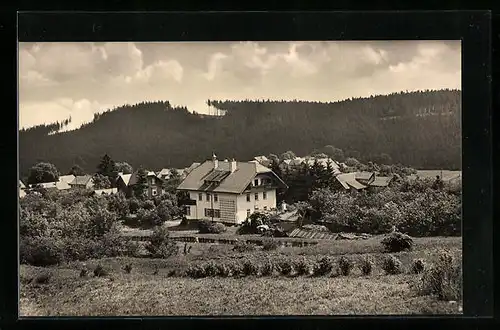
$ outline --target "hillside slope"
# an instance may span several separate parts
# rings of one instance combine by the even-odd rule
[[[396,162],[415,167],[433,169],[437,168],[460,169],[461,159],[461,91],[445,90],[393,94],[328,103],[296,101],[210,101],[213,106],[226,111],[226,115],[220,118],[202,116],[191,113],[185,108],[174,108],[167,102],[146,102],[134,105],[125,105],[96,116],[92,122],[83,126],[78,130],[48,135],[55,127],[43,126],[19,131],[20,164],[21,174],[25,174],[29,167],[41,160],[54,163],[63,173],[68,171],[73,164],[78,164],[88,171],[94,171],[102,154],[107,153],[116,161],[126,161],[135,167],[140,165],[153,169],[189,166],[193,161],[206,160],[214,150],[220,158],[232,157],[243,160],[249,159],[258,154],[281,153],[290,149],[301,156],[326,145],[332,145],[345,151],[347,155],[354,155],[365,161],[383,153],[387,154]]]

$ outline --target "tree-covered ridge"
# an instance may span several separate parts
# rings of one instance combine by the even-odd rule
[[[425,91],[359,98],[327,103],[299,101],[250,101],[218,101],[210,100],[210,106],[223,110],[226,114],[221,117],[211,117],[189,112],[186,107],[172,107],[168,101],[145,102],[134,105],[125,105],[95,116],[93,121],[77,130],[48,135],[48,129],[22,130],[19,135],[20,151],[20,166],[22,173],[35,163],[42,161],[51,162],[64,172],[69,171],[75,163],[87,171],[92,170],[103,154],[109,154],[115,159],[123,159],[135,168],[142,166],[152,169],[188,167],[193,161],[203,160],[215,151],[220,158],[252,159],[256,155],[280,154],[290,149],[298,155],[306,155],[327,145],[342,149],[347,156],[351,155],[363,161],[368,161],[383,154],[389,155],[393,162],[417,168],[438,168],[459,169],[461,165],[461,92],[457,90]]]

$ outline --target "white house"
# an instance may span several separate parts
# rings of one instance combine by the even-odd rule
[[[287,188],[286,184],[270,169],[256,162],[218,161],[214,154],[212,160],[208,160],[193,169],[178,187],[178,190],[188,192],[190,201],[185,206],[185,214],[187,219],[205,219],[227,223],[240,224],[251,214],[256,211],[263,211],[276,209],[276,189],[281,188]]]

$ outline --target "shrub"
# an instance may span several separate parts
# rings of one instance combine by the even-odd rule
[[[310,275],[312,271],[312,268],[310,262],[305,258],[300,258],[300,259],[296,261],[294,265],[297,275],[301,276],[302,275]]]
[[[157,226],[161,225],[163,221],[161,219],[155,209],[146,209],[142,208],[137,211],[137,217],[136,219],[141,226],[146,227]]]
[[[133,214],[135,214],[139,209],[141,205],[140,201],[137,198],[133,197],[135,198],[130,198],[128,202],[129,206],[129,211]]]
[[[229,277],[231,274],[231,266],[225,263],[217,263],[216,265],[217,271],[217,275],[221,277]]]
[[[198,225],[199,233],[218,234],[222,233],[226,231],[226,227],[221,223],[217,222],[213,222],[208,220],[199,220]]]
[[[382,264],[382,267],[384,271],[385,271],[387,275],[394,275],[402,273],[403,269],[402,268],[402,262],[396,257],[392,255],[388,255],[384,260]]]
[[[156,210],[158,215],[162,221],[169,221],[173,220],[175,216],[180,214],[180,209],[177,205],[177,201],[173,199],[163,199],[158,202],[158,204]]]
[[[248,243],[244,241],[237,241],[235,245],[233,247],[233,251],[240,252],[240,253],[253,251],[257,249],[256,248],[255,245]]]
[[[384,247],[386,252],[392,253],[399,252],[407,250],[411,250],[413,246],[413,239],[409,236],[405,234],[399,232],[395,232],[386,236],[381,242]]]
[[[209,261],[203,265],[206,276],[211,277],[218,275],[218,269],[217,264],[213,261]]]
[[[278,261],[277,267],[280,274],[287,276],[291,274],[293,271],[293,264],[290,260],[286,259],[281,259],[283,260]]]
[[[45,273],[40,274],[35,277],[35,283],[38,284],[45,284],[49,283],[49,282],[52,277],[52,273],[48,272],[43,272]]]
[[[93,272],[95,277],[100,277],[107,276],[109,274],[108,270],[103,267],[104,266],[100,265],[101,264],[97,265]]]
[[[252,260],[246,260],[243,262],[242,269],[242,274],[245,276],[258,275],[259,269],[258,265]]]
[[[169,236],[169,231],[165,225],[155,227],[152,234],[149,238],[149,240],[146,246],[146,249],[150,254],[153,258],[167,258],[178,253],[178,246]]]
[[[270,260],[266,260],[268,261],[265,261],[261,268],[261,272],[262,276],[272,276],[274,272],[275,268],[275,265]]]
[[[79,276],[82,277],[87,277],[88,275],[88,269],[84,268],[80,271],[80,272]]]
[[[142,204],[142,208],[145,210],[153,210],[155,207],[155,205],[153,201],[151,200],[144,200]]]
[[[322,258],[314,265],[313,271],[314,275],[318,276],[322,276],[327,275],[332,271],[333,267],[332,262],[329,257],[326,256]]]
[[[413,260],[411,268],[411,273],[415,274],[419,274],[423,272],[425,269],[425,263],[423,259],[417,259]]]
[[[229,264],[230,271],[232,276],[234,277],[238,277],[242,275],[243,275],[243,266],[240,262],[236,261],[234,261]]]
[[[454,260],[448,252],[442,252],[437,263],[423,273],[419,288],[419,294],[426,295],[432,294],[437,296],[439,300],[462,300],[462,269],[461,262]]]
[[[167,275],[168,277],[172,277],[176,275],[177,275],[177,273],[175,269],[174,270],[170,270]]]
[[[192,278],[203,278],[207,276],[206,273],[204,265],[201,265],[197,264],[195,265],[191,265],[187,268],[186,273],[186,275]]]
[[[371,275],[373,268],[374,263],[372,259],[369,257],[365,257],[361,259],[359,266],[360,269],[362,274],[366,276]]]
[[[351,271],[354,266],[353,261],[348,258],[344,256],[342,256],[338,261],[338,266],[339,274],[343,275],[344,276],[348,276],[351,272]]]
[[[263,250],[266,251],[276,250],[279,246],[279,242],[273,239],[267,239],[263,241]]]
[[[64,248],[62,245],[62,240],[59,240],[55,237],[35,237],[31,238],[21,238],[19,251],[20,255],[20,262],[24,264],[28,264],[36,266],[48,266],[61,263],[64,259]]]
[[[125,264],[124,271],[128,274],[130,274],[132,270],[132,266],[131,264],[127,264],[126,266]]]

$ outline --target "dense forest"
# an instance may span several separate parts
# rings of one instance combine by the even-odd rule
[[[55,164],[61,172],[68,172],[75,163],[87,171],[94,171],[102,155],[108,154],[117,161],[126,161],[135,168],[141,166],[152,169],[168,167],[188,167],[192,162],[208,159],[213,151],[221,158],[233,157],[240,160],[248,160],[257,155],[280,154],[288,150],[302,156],[329,145],[342,149],[347,156],[369,161],[382,154],[388,154],[393,162],[421,169],[461,169],[461,92],[457,90],[442,90],[438,91],[424,91],[359,98],[327,103],[300,101],[207,101],[210,105],[223,111],[225,116],[204,116],[189,112],[186,107],[172,107],[168,101],[158,102],[145,102],[134,105],[125,105],[94,116],[93,121],[76,130],[57,133],[67,122],[45,125],[19,130],[20,167],[22,175],[36,162],[45,161]]]

